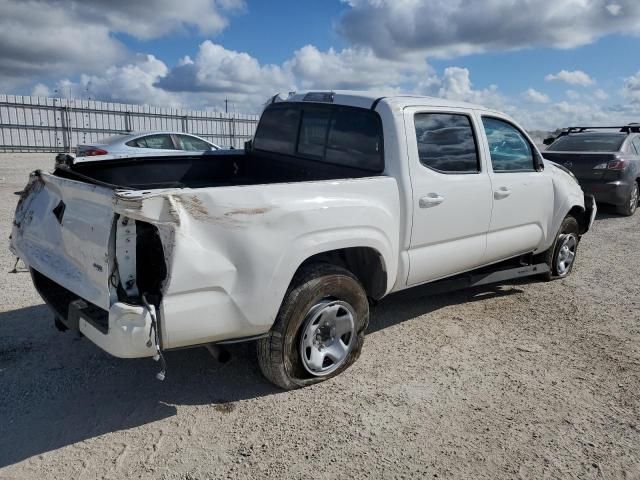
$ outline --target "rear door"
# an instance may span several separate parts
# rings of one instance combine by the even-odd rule
[[[112,189],[57,177],[46,173],[36,172],[25,189],[17,206],[11,238],[12,251],[24,261],[27,265],[86,300],[104,309],[110,309],[110,294],[109,279],[111,268],[109,257],[109,248],[114,216],[112,208]]]
[[[413,220],[409,255],[410,259],[409,286],[438,279],[475,268],[483,263],[492,205],[492,194],[490,180],[480,155],[477,126],[471,113],[460,109],[423,109],[413,107],[405,109],[404,120],[406,129],[413,200]]]
[[[481,114],[480,120],[484,128],[483,138],[485,154],[489,161],[489,172],[493,193],[493,206],[487,240],[486,263],[494,262],[533,251],[538,248],[547,237],[548,221],[553,216],[554,192],[551,177],[536,169],[535,148],[526,135],[508,119]]]

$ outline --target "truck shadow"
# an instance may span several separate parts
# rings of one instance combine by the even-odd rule
[[[111,432],[133,428],[175,416],[180,405],[210,405],[214,414],[223,415],[235,409],[234,402],[283,392],[263,379],[257,366],[253,344],[230,345],[231,360],[224,364],[216,363],[204,348],[167,352],[167,378],[163,383],[154,378],[160,367],[150,359],[119,359],[111,357],[86,340],[71,332],[60,333],[54,328],[50,313],[43,304],[6,312],[0,314],[0,468],[16,463],[34,456]],[[518,294],[522,290],[515,288],[505,290],[490,286],[448,294],[428,297],[428,290],[420,287],[388,297],[373,312],[369,333],[376,331],[457,303],[481,300],[488,297]]]
[[[501,285],[489,285],[439,294],[432,294],[428,285],[419,286],[390,295],[382,300],[377,306],[372,309],[370,322],[367,330],[367,334],[375,332],[451,305],[480,301],[492,298],[515,295],[523,293],[522,289],[512,287],[521,285],[540,282],[537,278],[529,277],[507,283],[513,288],[505,288]]]

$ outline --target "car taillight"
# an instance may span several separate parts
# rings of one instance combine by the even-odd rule
[[[90,149],[83,152],[84,157],[85,156],[93,156],[104,155],[108,154],[108,151],[101,149],[95,148],[97,149]]]
[[[607,169],[610,170],[624,170],[626,163],[624,159],[615,159],[617,160],[610,161],[607,165]]]

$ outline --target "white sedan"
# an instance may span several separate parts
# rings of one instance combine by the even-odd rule
[[[91,160],[99,160],[109,158],[119,158],[139,155],[143,153],[166,153],[180,151],[208,151],[217,150],[221,147],[194,135],[179,132],[163,131],[156,131],[152,132],[141,132],[124,135],[115,135],[101,140],[93,144],[78,144],[76,157],[92,157]]]

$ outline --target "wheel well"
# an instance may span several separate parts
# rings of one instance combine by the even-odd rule
[[[582,234],[587,231],[589,219],[584,215],[585,209],[579,206],[575,206],[568,212],[567,216],[572,216],[578,222],[580,234]]]
[[[353,247],[324,252],[312,256],[305,260],[298,270],[307,265],[314,263],[330,263],[345,268],[355,275],[363,286],[367,294],[367,296],[376,300],[382,298],[386,292],[387,282],[387,273],[382,255],[375,249],[368,247]]]

